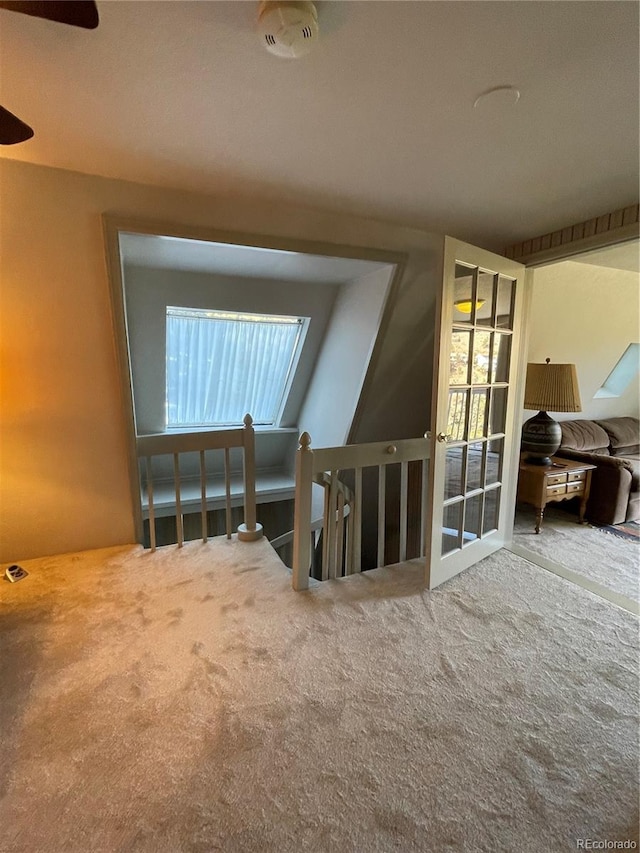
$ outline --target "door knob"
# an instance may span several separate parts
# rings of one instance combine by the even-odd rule
[[[443,443],[448,443],[451,439],[452,436],[450,434],[446,434],[442,432],[440,432],[436,437],[438,442]]]

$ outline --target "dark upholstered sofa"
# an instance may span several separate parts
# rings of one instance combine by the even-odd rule
[[[559,422],[562,429],[562,444],[556,455],[571,459],[590,462],[597,467],[592,473],[591,489],[586,511],[587,520],[597,524],[618,524],[627,521],[640,519],[640,420],[632,417],[619,417],[602,420],[573,420]]]

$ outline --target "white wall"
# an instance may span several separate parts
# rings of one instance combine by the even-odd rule
[[[346,442],[380,324],[385,299],[395,267],[390,267],[372,272],[340,287],[313,376],[308,388],[298,422],[300,430],[310,432],[313,447],[335,446]]]
[[[0,473],[0,561],[134,542],[134,529],[127,463],[127,432],[115,351],[101,216],[106,212],[141,220],[407,252],[407,262],[395,308],[372,380],[356,440],[381,440],[421,434],[428,424],[432,363],[433,326],[442,241],[439,236],[369,220],[291,205],[179,192],[2,159],[0,163],[1,220],[0,237],[1,292],[0,297],[1,392]]]
[[[132,368],[137,429],[139,434],[161,432],[165,430],[165,331],[166,309],[169,305],[232,311],[249,311],[266,314],[285,314],[311,318],[294,383],[283,416],[282,426],[297,426],[299,411],[340,285],[335,284],[283,281],[161,269],[144,268],[126,265],[124,272],[124,288],[126,297],[127,323]]]
[[[532,302],[529,317],[528,362],[543,362],[549,356],[553,362],[576,364],[582,404],[582,413],[551,413],[556,420],[605,418],[616,416],[639,416],[639,384],[637,376],[620,398],[593,398],[629,344],[640,342],[640,278],[637,273],[569,261],[536,269],[533,274]],[[532,416],[527,412],[524,419]]]

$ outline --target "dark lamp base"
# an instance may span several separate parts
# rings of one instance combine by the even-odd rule
[[[552,465],[551,457],[547,456],[538,456],[532,453],[528,453],[524,458],[527,463],[542,466],[548,467]]]
[[[551,458],[561,445],[562,433],[560,425],[545,412],[543,410],[525,422],[522,429],[522,435],[521,450],[527,454],[526,461],[530,463],[545,466],[551,465]]]

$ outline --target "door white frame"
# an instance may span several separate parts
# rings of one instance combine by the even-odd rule
[[[524,396],[524,371],[526,363],[526,350],[522,340],[523,317],[530,284],[530,276],[523,264],[446,236],[444,243],[443,260],[443,281],[439,296],[438,314],[440,319],[435,350],[434,369],[435,381],[432,394],[430,487],[431,511],[426,566],[426,583],[429,588],[433,588],[504,546],[512,539],[519,453],[519,414]],[[440,533],[443,508],[444,482],[444,455],[447,446],[438,445],[437,434],[446,430],[449,393],[448,371],[452,317],[452,300],[446,297],[452,288],[456,260],[493,270],[517,279],[514,309],[514,321],[508,384],[511,392],[508,397],[505,431],[504,465],[500,501],[498,530],[487,537],[474,542],[442,559]]]

